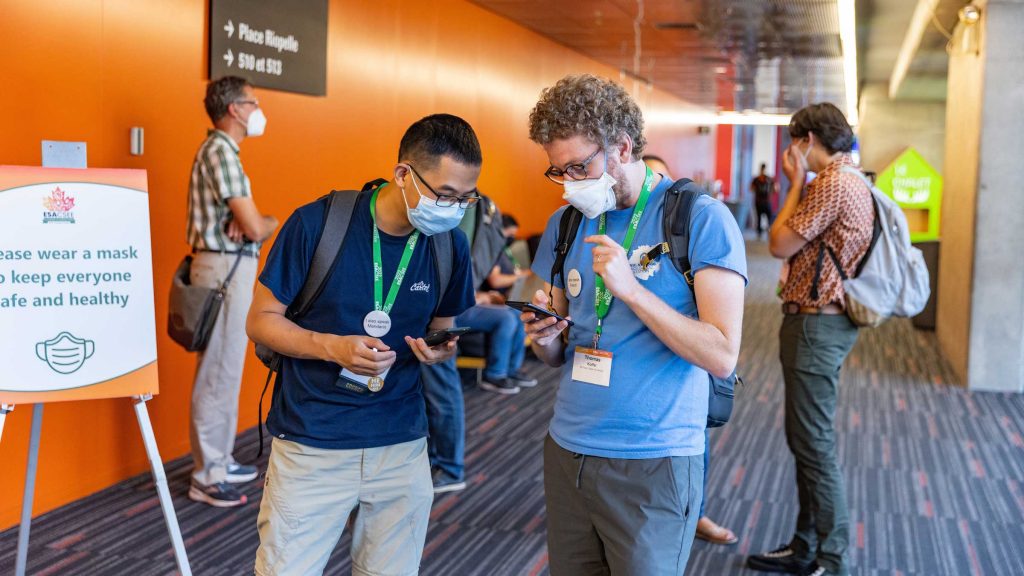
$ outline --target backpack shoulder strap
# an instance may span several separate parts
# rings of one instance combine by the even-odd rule
[[[566,207],[560,219],[558,233],[555,244],[555,258],[552,265],[551,274],[551,285],[555,286],[555,279],[557,275],[561,276],[564,284],[565,279],[564,270],[564,265],[567,254],[573,243],[578,233],[584,215],[577,209],[571,205]]]
[[[689,179],[683,178],[674,183],[666,193],[663,218],[664,235],[669,245],[669,255],[677,270],[682,273],[690,289],[694,289],[694,280],[691,265],[688,254],[689,247],[691,216],[696,201],[705,191]]]
[[[287,318],[295,318],[304,315],[322,291],[339,256],[352,218],[359,194],[355,191],[332,191],[328,197],[323,224],[305,281],[299,295],[291,304],[286,313]]]
[[[435,316],[447,291],[453,272],[454,261],[453,246],[453,236],[452,230],[441,234],[436,234],[430,237],[437,275],[437,292],[438,296],[434,311]]]

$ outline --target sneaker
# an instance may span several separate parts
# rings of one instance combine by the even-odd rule
[[[520,388],[513,383],[509,378],[502,378],[490,379],[485,376],[481,381],[479,385],[480,388],[486,391],[507,395],[512,395],[520,393]]]
[[[800,572],[800,576],[827,576],[829,573],[825,568],[818,565],[817,562],[813,562],[807,566],[803,572]]]
[[[434,494],[438,494],[459,491],[466,489],[466,484],[465,480],[457,479],[439,468],[434,470],[432,477]]]
[[[747,559],[747,566],[754,570],[770,572],[800,574],[814,563],[810,562],[801,561],[796,557],[796,553],[788,545],[784,545],[772,551],[762,554],[749,556]]]
[[[256,466],[234,463],[227,466],[226,482],[232,484],[237,484],[249,482],[256,479],[258,475],[258,470]]]
[[[529,388],[534,387],[538,384],[538,380],[527,375],[521,371],[517,371],[508,377],[512,384],[524,388]]]
[[[204,487],[192,480],[188,495],[191,500],[207,504],[211,506],[222,508],[240,506],[247,504],[247,496],[241,493],[233,486],[227,482],[223,482]]]

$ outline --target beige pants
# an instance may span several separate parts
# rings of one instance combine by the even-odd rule
[[[260,538],[255,567],[257,576],[282,576],[322,574],[330,556],[339,541],[351,512],[357,510],[353,531],[352,550],[352,576],[410,576],[418,574],[433,498],[433,490],[425,439],[385,447],[349,450],[325,450],[274,438],[257,525]]]
[[[199,354],[191,402],[190,440],[195,467],[191,476],[196,483],[206,486],[224,481],[227,466],[234,463],[233,452],[237,430],[238,410],[238,398],[248,339],[245,330],[246,317],[251,303],[258,262],[256,258],[243,256],[233,277],[205,352]],[[190,278],[193,285],[212,288],[219,287],[230,271],[238,255],[200,252],[194,256]]]

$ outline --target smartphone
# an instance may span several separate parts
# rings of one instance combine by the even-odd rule
[[[449,341],[456,337],[472,331],[472,328],[466,327],[455,327],[451,328],[435,330],[427,334],[424,338],[425,343],[430,347],[434,347]]]
[[[573,326],[574,322],[561,316],[556,313],[528,302],[516,301],[506,301],[506,305],[523,312],[530,311],[541,317],[553,317],[561,321],[566,321],[569,327]]]

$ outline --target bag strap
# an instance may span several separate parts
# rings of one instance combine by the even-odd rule
[[[453,241],[452,232],[449,231],[444,233],[431,236],[430,240],[434,256],[437,275],[438,295],[434,311],[435,317],[443,300],[450,282],[453,272]]]
[[[562,215],[559,224],[559,228],[556,243],[555,257],[551,271],[551,285],[554,286],[556,275],[560,275],[565,284],[564,264],[569,250],[578,234],[579,229],[583,219],[583,215],[579,210],[572,206],[567,206]]]
[[[228,274],[225,278],[218,290],[218,292],[222,295],[226,293],[232,279],[240,263],[245,245],[243,245],[243,249],[239,250],[235,260]]]
[[[665,195],[663,221],[664,236],[669,244],[669,256],[676,268],[683,276],[689,288],[694,291],[694,278],[688,254],[690,237],[690,229],[693,208],[698,198],[706,192],[691,180],[685,177],[673,183]]]

